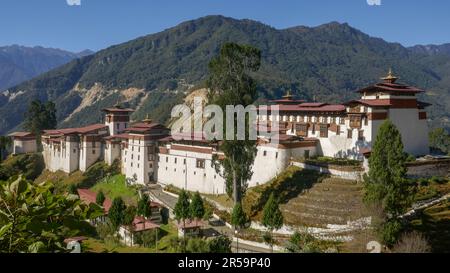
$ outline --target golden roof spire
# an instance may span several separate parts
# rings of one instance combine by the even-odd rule
[[[150,118],[149,114],[147,114],[145,120],[144,118],[143,122],[148,124],[152,123],[152,119]]]
[[[291,94],[291,90],[289,90],[285,93],[287,94],[282,97],[285,99],[293,99],[293,95]]]
[[[399,78],[394,75],[392,69],[393,68],[390,68],[387,76],[382,78],[380,78],[386,82],[391,83],[395,83],[395,81],[399,79]]]

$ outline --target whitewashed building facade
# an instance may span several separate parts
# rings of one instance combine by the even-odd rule
[[[265,183],[280,173],[289,165],[292,158],[309,157],[318,155],[363,160],[365,154],[369,153],[380,126],[386,119],[390,119],[401,132],[406,152],[416,156],[429,154],[427,117],[426,108],[429,104],[419,101],[416,96],[424,91],[414,87],[396,83],[397,79],[391,72],[381,83],[359,90],[360,99],[341,104],[314,103],[295,100],[290,93],[281,99],[272,101],[278,110],[277,117],[272,113],[274,105],[258,108],[267,111],[267,115],[258,115],[258,122],[271,128],[274,122],[278,122],[279,134],[278,144],[274,144],[262,135],[258,137],[257,155],[252,169],[253,175],[247,186],[251,187]],[[44,160],[48,170],[70,173],[77,170],[85,171],[97,161],[103,160],[109,165],[118,160],[122,172],[130,183],[146,184],[156,182],[165,185],[173,185],[202,193],[221,194],[226,192],[224,180],[216,171],[212,163],[214,156],[223,157],[216,143],[206,141],[202,136],[199,140],[191,137],[176,141],[170,136],[169,129],[148,119],[135,123],[130,123],[130,115],[134,110],[118,107],[104,109],[105,123],[79,128],[59,129],[46,131],[42,139]],[[17,152],[33,151],[34,147],[18,149],[27,145],[17,145]],[[26,141],[24,133],[19,133],[14,137],[19,141]]]

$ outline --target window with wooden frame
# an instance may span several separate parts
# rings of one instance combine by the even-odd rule
[[[347,137],[348,139],[352,139],[352,130],[350,129],[348,130],[347,131]]]
[[[308,133],[308,125],[306,124],[297,124],[296,127],[296,131],[298,136],[307,137]]]
[[[313,136],[315,134],[316,126],[314,123],[312,126],[312,131],[311,129]]]
[[[320,125],[320,137],[325,138],[329,137],[328,136],[328,125]]]
[[[350,118],[350,127],[353,128],[361,128],[361,116],[357,115],[351,115]]]
[[[336,128],[336,135],[339,136],[341,132],[340,131],[340,127],[339,124]]]
[[[205,160],[203,159],[197,159],[196,162],[196,167],[199,168],[204,169],[205,167]]]
[[[364,141],[365,137],[364,136],[364,130],[359,130],[358,135],[358,140],[363,141]]]
[[[340,119],[340,125],[345,125],[345,118],[343,117],[338,118]]]

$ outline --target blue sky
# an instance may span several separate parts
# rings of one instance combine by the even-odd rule
[[[141,36],[161,31],[184,21],[207,15],[219,14],[240,19],[244,18],[257,20],[277,28],[283,28],[300,25],[315,26],[332,21],[346,22],[368,34],[393,42],[399,42],[407,46],[418,44],[440,44],[450,42],[450,0],[381,0],[381,6],[369,6],[366,0],[81,0],[81,6],[69,6],[66,0],[0,0],[0,45],[20,44],[30,46],[39,45],[77,51],[88,49],[97,50]]]

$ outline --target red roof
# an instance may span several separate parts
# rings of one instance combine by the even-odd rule
[[[205,223],[203,221],[199,220],[186,220],[184,224],[183,221],[179,221],[177,224],[177,226],[180,230],[181,229],[199,228],[205,225]]]
[[[298,104],[306,102],[303,100],[298,100],[286,99],[279,99],[275,100],[270,100],[270,102],[284,104]]]
[[[362,89],[358,91],[356,91],[360,93],[381,91],[390,92],[411,93],[413,94],[425,92],[424,90],[414,87],[395,83],[391,83],[385,82],[383,83],[379,83]]]
[[[311,103],[303,103],[299,105],[302,107],[320,107],[328,104],[325,103],[319,103],[313,102],[315,103],[309,102]]]
[[[134,109],[128,108],[122,108],[116,107],[114,108],[106,108],[102,109],[102,111],[107,112],[134,112]]]
[[[88,189],[77,189],[78,194],[81,200],[87,204],[96,203],[96,198],[97,194],[94,192]],[[110,199],[106,198],[105,199],[103,206],[105,213],[108,213],[110,208],[111,208],[112,203]]]
[[[370,106],[377,107],[377,106],[381,107],[381,106],[385,107],[387,106],[391,106],[390,100],[388,99],[380,99],[368,100],[364,100],[360,99],[362,100],[354,100],[347,103],[346,102],[347,106],[349,104],[356,103],[365,105]]]
[[[278,107],[279,112],[344,112],[347,108],[343,105],[332,105],[324,103],[301,103],[303,104],[293,105],[287,105],[265,106],[261,106],[258,110],[269,110],[276,109],[273,107]]]
[[[14,137],[34,137],[34,134],[30,132],[14,132],[10,134],[7,136]]]
[[[92,131],[103,129],[109,127],[103,124],[94,124],[85,127],[79,128],[78,127],[77,132],[82,134],[91,132]]]
[[[371,148],[361,148],[360,151],[361,154],[366,155],[370,155],[371,153]]]
[[[53,129],[55,130],[44,130],[44,134],[47,135],[58,135],[77,134],[86,134],[91,132],[94,131],[102,129],[107,128],[107,126],[103,124],[95,124],[87,126],[78,128]]]
[[[132,226],[133,224],[133,230],[136,232],[144,231],[154,229],[161,227],[160,226],[140,216],[136,216],[133,221]]]

